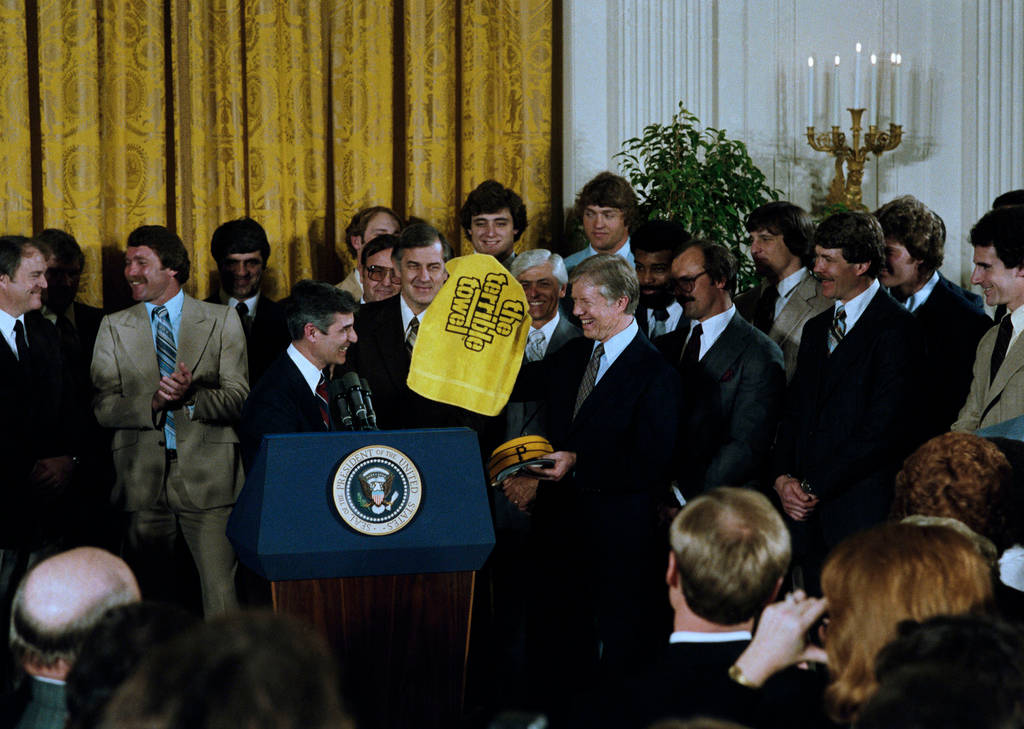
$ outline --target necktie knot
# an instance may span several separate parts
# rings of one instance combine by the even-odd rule
[[[527,350],[527,361],[534,362],[543,359],[545,351],[544,346],[546,338],[542,330],[538,329],[531,329],[528,339]]]

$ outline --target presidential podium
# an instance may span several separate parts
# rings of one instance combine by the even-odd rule
[[[460,723],[475,576],[494,546],[494,535],[476,433],[466,428],[437,429],[273,435],[265,438],[229,521],[228,535],[243,563],[270,581],[274,611],[295,615],[315,625],[327,638],[339,659],[363,723],[373,727],[452,726]]]

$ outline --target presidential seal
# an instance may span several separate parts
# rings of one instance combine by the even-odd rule
[[[420,474],[414,463],[404,453],[388,446],[372,445],[357,450],[344,459],[335,473],[332,488],[336,510],[344,522],[360,533],[377,536],[391,534],[405,527],[416,514],[422,499],[422,483]]]

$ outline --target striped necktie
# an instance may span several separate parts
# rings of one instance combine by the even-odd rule
[[[326,379],[322,371],[315,391],[322,420],[326,430],[330,430],[330,419],[328,401],[329,396]]]
[[[418,317],[414,316],[410,321],[405,340],[406,347],[410,355],[412,354],[418,335],[419,322]]]
[[[161,376],[169,376],[174,372],[176,363],[176,348],[168,312],[165,306],[156,306],[153,310],[153,316],[156,322],[156,345],[158,365]],[[165,432],[167,439],[174,439],[175,433],[174,414],[170,411],[166,411]]]
[[[833,353],[836,348],[845,336],[847,330],[846,317],[846,312],[842,303],[837,303],[832,323],[828,331],[827,345],[829,354]]]
[[[603,343],[598,343],[593,352],[590,360],[584,372],[578,392],[573,412],[573,418],[574,420],[583,403],[594,389],[601,359],[604,354],[604,350]]]
[[[546,338],[542,330],[538,329],[532,329],[529,335],[526,351],[526,357],[529,362],[535,362],[543,359],[545,351],[544,348]]]

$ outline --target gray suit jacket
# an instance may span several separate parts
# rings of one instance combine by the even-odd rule
[[[1024,414],[1024,336],[1018,336],[1010,348],[994,380],[990,383],[990,365],[999,326],[994,326],[985,333],[979,343],[973,369],[973,381],[966,401],[951,429],[955,431],[972,431],[990,426]]]
[[[811,318],[832,305],[833,301],[821,295],[819,282],[812,276],[807,276],[794,290],[780,312],[768,334],[769,338],[781,348],[784,359],[787,384],[791,380],[795,371],[802,331],[805,324]],[[765,280],[760,285],[737,296],[735,303],[740,314],[748,321],[752,321],[757,305],[765,291],[770,284]]]

